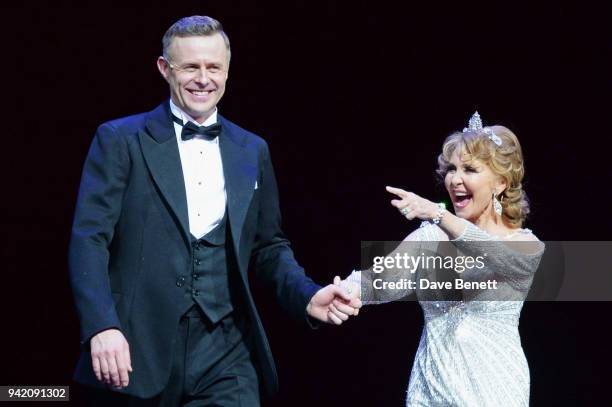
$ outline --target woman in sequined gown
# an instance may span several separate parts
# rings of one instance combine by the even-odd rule
[[[472,292],[463,295],[461,300],[433,300],[417,286],[416,294],[424,313],[425,324],[411,373],[407,394],[406,406],[528,406],[530,381],[528,365],[522,349],[518,328],[519,315],[544,249],[544,244],[528,229],[523,229],[522,224],[529,210],[527,199],[522,187],[524,169],[521,148],[515,135],[503,126],[483,127],[477,112],[470,120],[469,127],[448,137],[438,158],[438,174],[444,182],[454,208],[454,215],[434,203],[411,192],[387,187],[398,198],[391,202],[407,219],[421,219],[423,225],[405,239],[415,254],[445,241],[464,253],[476,254],[486,252],[488,256],[484,267],[464,277],[474,281],[497,280],[497,289]],[[372,273],[356,271],[343,281],[336,278],[336,282],[353,292],[359,292],[364,304],[393,301],[407,296],[408,291],[376,290],[372,288]],[[339,313],[334,317],[345,317]]]

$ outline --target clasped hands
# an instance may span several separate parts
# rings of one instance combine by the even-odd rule
[[[360,287],[356,284],[345,280],[341,280],[337,275],[334,279],[334,283],[320,289],[312,298],[307,307],[307,313],[312,317],[324,322],[339,325],[348,320],[350,316],[357,316],[362,305],[360,298]]]

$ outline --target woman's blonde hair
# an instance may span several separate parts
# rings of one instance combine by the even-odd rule
[[[525,171],[521,147],[517,138],[514,133],[503,125],[488,126],[501,141],[500,145],[495,144],[483,130],[477,131],[456,132],[447,137],[443,145],[442,152],[438,157],[438,166],[437,173],[443,182],[450,165],[450,161],[454,152],[459,148],[460,156],[467,155],[467,161],[478,160],[489,166],[493,173],[503,178],[506,182],[507,186],[505,190],[497,196],[503,208],[502,217],[506,223],[514,226],[521,227],[529,212],[529,205],[527,197],[522,187],[522,183]]]

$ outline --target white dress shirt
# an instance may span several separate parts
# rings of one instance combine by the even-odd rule
[[[192,235],[198,239],[216,227],[220,222],[224,215],[227,201],[224,176],[219,145],[219,136],[211,141],[205,139],[198,135],[191,139],[183,141],[181,137],[182,126],[174,121],[174,128],[178,144],[185,186],[188,210],[189,228]],[[186,123],[190,121],[200,126],[193,118],[179,108],[170,99],[170,106],[172,113]],[[209,126],[217,122],[217,108],[213,113],[202,125]]]

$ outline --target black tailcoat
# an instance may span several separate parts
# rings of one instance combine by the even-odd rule
[[[92,371],[89,339],[98,332],[113,327],[120,329],[128,340],[134,372],[130,375],[130,385],[122,392],[141,397],[151,397],[163,389],[169,376],[172,349],[181,313],[176,298],[185,287],[177,287],[176,280],[191,273],[192,246],[189,229],[186,194],[177,142],[169,111],[169,103],[165,102],[153,111],[104,123],[98,128],[84,165],[69,249],[70,276],[81,326],[82,353],[75,374],[77,382],[99,385]],[[223,132],[219,139],[227,196],[228,223],[232,237],[226,244],[226,249],[234,253],[246,312],[255,332],[257,363],[265,388],[273,394],[277,388],[277,377],[270,349],[248,285],[248,272],[272,288],[281,306],[296,318],[306,321],[305,307],[319,287],[308,278],[296,261],[288,242],[281,230],[277,187],[268,147],[264,140],[220,116]]]

